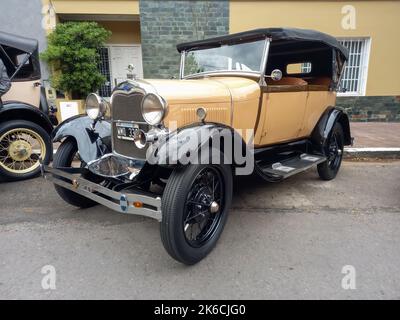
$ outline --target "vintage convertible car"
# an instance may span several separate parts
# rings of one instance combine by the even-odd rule
[[[161,239],[166,250],[175,259],[186,264],[194,264],[206,256],[215,245],[224,227],[232,198],[233,175],[257,173],[265,180],[275,182],[315,166],[322,180],[334,179],[340,168],[344,146],[352,143],[348,116],[334,104],[348,51],[332,37],[316,31],[296,29],[269,28],[249,31],[216,38],[180,44],[176,47],[181,54],[180,79],[162,80],[128,80],[118,85],[113,91],[110,104],[95,94],[89,94],[86,103],[87,116],[69,119],[54,130],[54,141],[63,141],[54,157],[53,167],[42,166],[44,177],[54,182],[57,192],[68,203],[83,208],[99,203],[119,212],[147,216],[160,220]],[[107,109],[111,107],[111,120],[104,119]]]
[[[39,61],[38,43],[36,39],[27,38],[12,34],[0,32],[0,58],[4,64],[11,86],[7,92],[0,96],[0,180],[18,180],[30,178],[40,174],[40,162],[49,163],[52,157],[53,150],[50,136],[53,129],[53,124],[57,123],[47,102],[44,89],[41,83],[41,73]]]

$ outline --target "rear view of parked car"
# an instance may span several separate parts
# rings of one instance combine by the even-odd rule
[[[0,180],[6,180],[10,181],[30,178],[36,176],[40,173],[40,161],[48,165],[52,156],[52,144],[50,136],[54,126],[49,117],[49,110],[44,92],[41,86],[41,78],[37,40],[0,32],[0,58],[4,66],[3,78],[11,84],[0,96]]]

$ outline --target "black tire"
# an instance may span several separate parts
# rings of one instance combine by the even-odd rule
[[[52,143],[50,136],[47,131],[37,124],[33,122],[29,121],[21,120],[13,120],[1,123],[0,124],[0,137],[1,137],[16,129],[27,130],[31,131],[40,137],[43,142],[44,149],[40,150],[45,152],[41,156],[43,164],[48,164],[51,159],[53,150]],[[15,181],[33,178],[40,174],[40,168],[38,160],[33,166],[32,164],[32,169],[27,168],[26,170],[11,170],[10,168],[6,168],[6,165],[2,166],[0,163],[0,180],[7,181]],[[21,173],[13,172],[14,171],[21,171]],[[0,140],[0,145],[4,146],[1,142]],[[35,138],[37,142],[39,140]],[[31,145],[30,143],[27,144]]]
[[[176,168],[172,173],[167,182],[162,199],[162,221],[160,225],[160,230],[162,242],[167,252],[176,260],[187,265],[192,265],[198,262],[210,253],[216,244],[223,230],[227,217],[228,212],[232,199],[232,187],[233,187],[231,166],[227,165],[192,165]],[[188,218],[187,201],[193,187],[201,184],[197,180],[201,173],[207,170],[218,173],[223,184],[219,197],[222,207],[219,208],[218,216],[211,217],[207,217],[206,226],[211,219],[219,219],[215,222],[211,222],[211,227],[216,223],[212,230],[205,232],[209,235],[201,244],[194,246],[188,241],[186,234],[186,228],[184,220]]]
[[[344,142],[344,136],[343,129],[340,123],[338,121],[334,126],[327,142],[326,149],[325,151],[328,158],[327,161],[322,163],[317,166],[318,173],[321,179],[326,180],[331,180],[335,178],[340,168],[343,156]]]
[[[53,168],[67,167],[72,167],[72,162],[78,150],[76,142],[73,138],[68,138],[64,140],[58,148],[53,161]],[[57,185],[54,185],[56,191],[63,200],[69,204],[81,208],[87,208],[95,206],[97,203],[91,200],[72,191]]]

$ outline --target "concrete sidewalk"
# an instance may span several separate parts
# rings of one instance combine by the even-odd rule
[[[345,149],[345,154],[346,158],[400,158],[400,123],[368,122],[353,122],[349,125],[351,126],[351,133],[354,138],[354,145]]]

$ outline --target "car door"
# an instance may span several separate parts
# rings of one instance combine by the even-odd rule
[[[32,81],[16,81],[12,82],[10,90],[2,97],[3,103],[5,103],[8,101],[17,101],[25,103],[39,108],[40,104],[40,80],[34,80]]]
[[[284,78],[276,83],[272,83],[265,87],[262,102],[262,110],[258,127],[256,133],[256,145],[262,146],[275,144],[293,140],[299,138],[301,132],[306,108],[307,94],[307,83],[303,80],[295,78]]]

